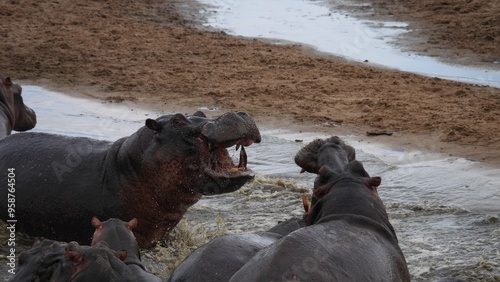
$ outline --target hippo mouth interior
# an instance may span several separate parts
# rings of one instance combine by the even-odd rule
[[[208,189],[216,191],[202,191],[203,194],[215,194],[235,191],[248,181],[254,178],[253,170],[247,168],[247,155],[244,147],[252,144],[254,140],[248,139],[241,139],[230,142],[226,142],[222,144],[215,144],[203,139],[202,153],[205,167],[204,170],[205,175],[212,180],[212,184],[216,186]],[[240,149],[238,165],[234,162],[227,149],[234,146],[236,146],[236,151]]]

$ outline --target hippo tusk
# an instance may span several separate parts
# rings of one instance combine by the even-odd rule
[[[241,146],[240,154],[240,158],[239,162],[238,167],[239,170],[243,170],[246,171],[247,169],[247,156],[246,152],[244,148],[244,146]]]
[[[311,204],[309,200],[307,198],[306,194],[302,194],[302,197],[304,209],[306,214],[310,214],[309,213],[311,207]]]

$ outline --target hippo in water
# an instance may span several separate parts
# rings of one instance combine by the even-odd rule
[[[296,218],[291,219],[281,222],[267,231],[241,234],[231,234],[218,237],[205,244],[197,249],[192,253],[180,264],[172,272],[168,281],[175,282],[202,281],[207,282],[220,282],[227,281],[245,264],[257,253],[265,247],[273,243],[292,232],[302,227],[304,223],[302,219]]]
[[[355,160],[348,162],[347,152],[340,146],[329,146],[328,155],[334,156],[335,160],[319,168],[314,190],[315,201],[306,217],[306,227],[301,228],[261,250],[231,277],[230,281],[376,281],[411,281],[404,255],[399,247],[394,229],[390,223],[384,206],[376,191],[381,182],[380,177],[370,177],[360,162]]]
[[[22,89],[20,85],[13,83],[10,77],[6,77],[0,74],[0,139],[10,135],[12,130],[21,131],[29,130],[35,127],[36,123],[36,115],[34,111],[23,103],[23,99],[21,95]]]
[[[89,245],[94,229],[87,224],[94,215],[103,220],[113,217],[129,220],[136,216],[141,224],[133,231],[141,247],[150,247],[176,225],[190,206],[197,202],[204,195],[211,195],[235,191],[255,176],[246,166],[247,158],[244,147],[261,141],[260,133],[252,118],[244,112],[230,112],[210,120],[201,111],[192,115],[174,114],[162,116],[157,119],[147,119],[144,126],[132,135],[113,142],[96,140],[82,137],[70,137],[52,134],[30,132],[12,135],[0,140],[0,167],[2,172],[0,179],[3,183],[11,183],[10,179],[15,179],[15,187],[0,186],[1,220],[17,219],[16,230],[33,235],[63,241],[74,240]],[[233,146],[241,148],[239,164],[234,163],[226,149]],[[15,197],[15,210],[8,211],[8,199]]]
[[[19,262],[16,274],[10,278],[9,282],[63,281],[78,281],[83,282],[106,281],[137,281],[132,279],[132,273],[123,262],[127,256],[126,250],[113,251],[104,243],[93,246],[79,246],[77,242],[64,243],[51,240],[36,241],[31,249],[23,252],[19,255]]]
[[[141,260],[139,247],[132,230],[137,227],[138,223],[137,219],[134,218],[128,222],[126,222],[116,218],[112,218],[102,222],[97,217],[93,217],[91,222],[95,229],[92,241],[92,246],[99,244],[103,242],[113,250],[118,251],[124,250],[127,251],[127,256],[123,261],[131,271],[134,277],[133,281],[138,282],[161,282],[161,279],[147,272]]]

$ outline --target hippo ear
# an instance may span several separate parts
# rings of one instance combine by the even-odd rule
[[[102,228],[102,224],[100,220],[96,217],[95,216],[91,219],[91,223],[96,229],[100,229]]]
[[[115,251],[114,253],[116,257],[122,261],[123,261],[127,258],[128,254],[127,250],[121,250],[119,251]]]
[[[369,188],[372,187],[378,187],[381,183],[381,177],[371,177],[369,178],[365,181],[365,185],[369,187]]]
[[[145,123],[146,127],[147,127],[152,130],[157,131],[158,131],[162,128],[161,127],[156,120],[152,119],[147,119]]]
[[[129,230],[131,230],[135,228],[136,226],[137,228],[138,220],[135,218],[134,218],[130,220],[126,225]]]

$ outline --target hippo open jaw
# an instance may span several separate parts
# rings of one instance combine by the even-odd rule
[[[204,154],[205,166],[204,170],[205,176],[211,180],[201,191],[202,194],[208,195],[232,192],[238,189],[250,180],[254,178],[254,174],[252,170],[247,167],[247,155],[244,147],[251,145],[254,141],[250,139],[242,139],[231,142],[227,142],[223,144],[214,144],[206,141],[206,150]],[[227,149],[235,145],[237,150],[240,150],[239,160],[238,164],[235,164]]]

